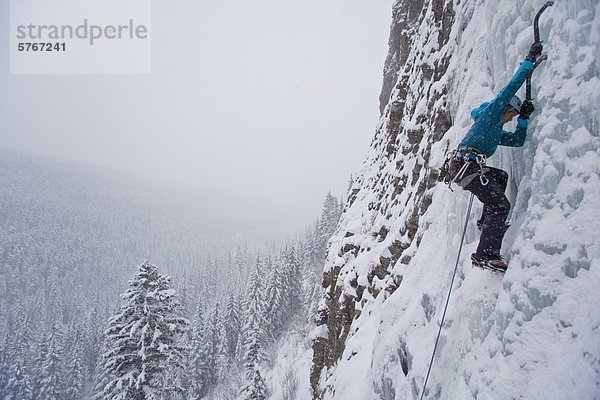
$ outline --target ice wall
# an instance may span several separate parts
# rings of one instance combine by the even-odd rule
[[[325,291],[315,335],[311,381],[315,396],[330,399],[419,399],[449,285],[469,196],[459,189],[452,193],[442,184],[436,184],[437,168],[442,164],[445,150],[456,146],[470,125],[469,110],[494,96],[510,78],[530,46],[533,36],[531,20],[544,1],[423,1],[399,0],[395,4],[382,99],[383,113],[370,150],[330,246],[324,276]],[[469,223],[455,287],[425,398],[434,399],[600,399],[600,312],[595,303],[600,280],[600,157],[599,145],[600,79],[600,4],[596,1],[559,1],[542,16],[540,27],[549,59],[534,75],[535,112],[531,121],[527,142],[523,148],[502,148],[489,162],[510,172],[508,195],[514,207],[503,250],[510,268],[504,277],[471,268],[469,258],[479,240],[475,221],[482,208],[477,200]]]

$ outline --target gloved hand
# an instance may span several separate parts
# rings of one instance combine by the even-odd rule
[[[542,46],[541,42],[537,42],[532,45],[528,54],[525,59],[535,63],[537,59],[541,54],[543,50],[543,46]]]
[[[527,120],[534,111],[535,109],[532,102],[528,100],[526,100],[522,103],[519,118]]]

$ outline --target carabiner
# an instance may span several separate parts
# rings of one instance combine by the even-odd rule
[[[484,174],[480,174],[480,181],[482,185],[483,186],[487,186],[489,182],[489,180]]]

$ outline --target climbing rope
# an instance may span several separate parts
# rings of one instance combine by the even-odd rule
[[[444,309],[436,339],[433,351],[426,376],[421,394],[420,399],[423,400],[432,366],[440,337],[444,322],[456,274],[464,241],[469,218],[473,202],[474,195],[471,194],[468,206],[463,229],[457,257],[446,301]]]

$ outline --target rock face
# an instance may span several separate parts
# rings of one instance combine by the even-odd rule
[[[419,398],[452,273],[469,194],[457,188],[454,193],[438,183],[438,171],[447,150],[455,147],[471,124],[469,110],[492,98],[508,81],[532,43],[531,20],[544,1],[524,0],[397,0],[393,7],[393,18],[380,102],[381,118],[364,165],[352,187],[337,231],[331,239],[323,279],[324,292],[313,337],[313,362],[310,378],[314,399],[410,399]],[[534,92],[537,110],[530,122],[528,140],[523,148],[500,148],[489,163],[510,172],[507,195],[513,206],[510,228],[504,241],[503,252],[511,268],[501,279],[470,268],[469,255],[475,249],[480,235],[474,222],[482,207],[477,200],[469,222],[457,280],[426,399],[525,398],[529,399],[596,398],[600,372],[600,312],[591,305],[595,286],[600,285],[600,248],[595,226],[600,226],[599,128],[600,81],[597,60],[600,53],[600,5],[584,0],[555,4],[540,22],[549,61],[536,71]],[[541,343],[558,343],[553,353],[546,352]],[[574,297],[587,299],[575,306]],[[564,386],[576,392],[561,391]]]
[[[314,340],[314,355],[311,382],[316,397],[321,396],[320,379],[323,370],[332,366],[341,357],[352,322],[360,314],[361,306],[384,290],[391,294],[402,282],[402,275],[390,275],[392,266],[398,261],[406,265],[418,248],[420,219],[431,203],[431,189],[437,182],[439,165],[430,163],[432,146],[440,140],[453,123],[447,108],[447,85],[443,79],[448,71],[449,57],[449,32],[454,20],[453,1],[438,1],[400,0],[394,6],[389,44],[390,50],[384,68],[384,81],[380,101],[382,117],[360,178],[354,183],[341,225],[342,229],[334,237],[328,256],[323,282],[326,292],[316,325],[326,327],[327,334]],[[367,260],[368,266],[362,265],[358,260]],[[407,186],[416,189],[408,191]]]

